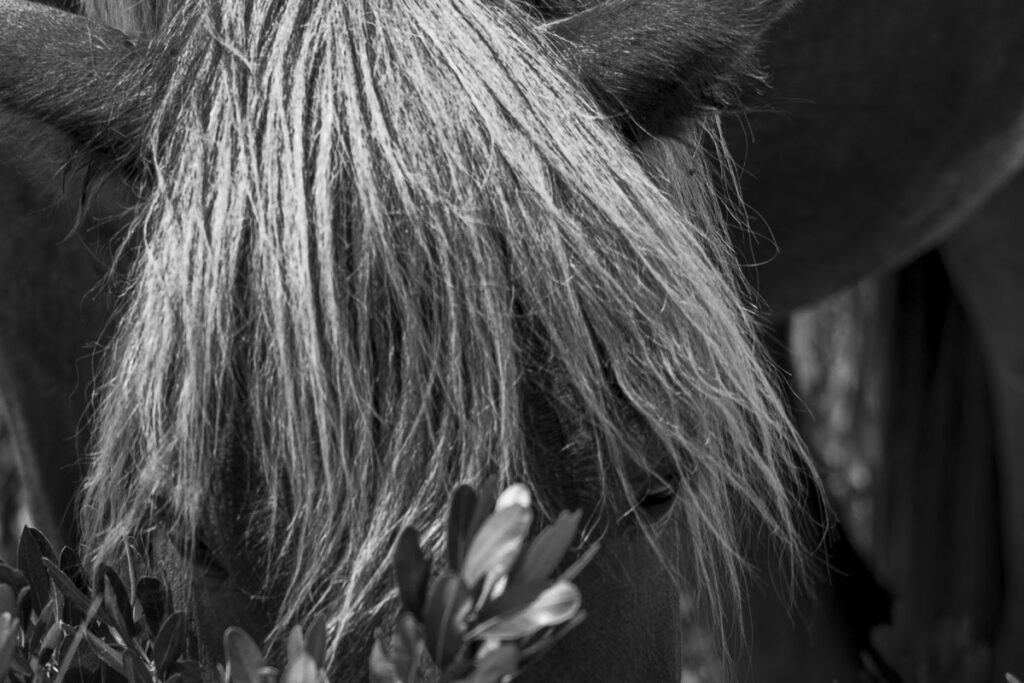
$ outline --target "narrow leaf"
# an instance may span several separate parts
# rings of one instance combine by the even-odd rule
[[[280,679],[280,683],[316,683],[319,678],[318,674],[319,670],[314,660],[308,653],[302,652],[298,658],[288,663],[283,672]]]
[[[127,677],[123,669],[123,663],[121,655],[108,644],[100,638],[86,629],[82,626],[78,631],[84,634],[84,638],[100,660],[109,666],[117,673],[123,676]]]
[[[520,655],[519,648],[512,644],[504,644],[485,655],[479,663],[470,680],[471,683],[496,683],[504,680],[506,676],[514,676],[518,670]]]
[[[465,630],[465,618],[471,607],[471,594],[459,576],[447,574],[434,581],[427,598],[423,622],[425,632],[424,638],[427,649],[434,661],[442,670],[453,660],[462,646],[462,635]]]
[[[372,647],[369,661],[370,677],[371,683],[401,683],[396,673],[394,665],[388,658],[380,639],[379,634]]]
[[[290,630],[286,644],[287,661],[289,662],[296,659],[305,652],[305,640],[301,625],[296,625]]]
[[[412,681],[418,678],[419,667],[423,645],[420,625],[412,615],[405,613],[399,618],[392,644],[391,661],[397,674],[398,679],[402,681]]]
[[[532,661],[542,656],[567,634],[585,620],[586,611],[581,609],[574,617],[567,622],[553,629],[550,634],[532,642],[527,646],[521,649],[520,658],[521,665],[525,667]]]
[[[77,608],[83,613],[87,612],[90,604],[89,600],[70,577],[56,564],[51,559],[43,557],[42,561],[57,590]]]
[[[477,494],[471,486],[463,484],[457,487],[451,497],[449,512],[447,535],[447,549],[449,566],[453,572],[459,571],[463,561],[474,531],[470,528],[473,520],[477,502]]]
[[[153,658],[157,673],[161,675],[179,658],[184,651],[185,643],[185,615],[181,612],[175,612],[165,618],[153,642]]]
[[[169,609],[168,594],[161,581],[153,577],[146,577],[139,579],[136,586],[136,595],[143,612],[144,619],[153,637],[158,633],[160,625]]]
[[[41,559],[48,554],[53,559],[53,551],[48,542],[38,531],[26,526],[21,535],[18,547],[18,568],[27,579],[31,590],[31,597],[32,607],[36,614],[40,614],[50,598],[50,580]]]
[[[152,683],[153,679],[153,675],[140,657],[136,653],[131,650],[126,650],[123,655],[122,665],[127,676],[129,683]]]
[[[393,554],[393,564],[400,597],[404,608],[418,617],[422,617],[431,570],[430,564],[424,555],[420,546],[418,533],[413,527],[407,527],[402,530],[396,542]]]
[[[47,631],[39,645],[38,652],[38,656],[41,663],[45,664],[56,649],[63,638],[63,627],[59,620],[55,620]]]
[[[524,553],[511,580],[513,584],[521,581],[527,583],[539,582],[549,579],[566,554],[575,536],[581,516],[581,511],[570,513],[563,511],[553,523],[541,531],[531,542]]]
[[[71,547],[65,546],[60,552],[58,565],[62,572],[72,579],[79,588],[84,591],[86,586],[82,572],[82,566],[80,558],[77,552]]]
[[[44,638],[52,623],[58,620],[55,611],[55,604],[52,599],[46,603],[32,628],[31,634],[29,640],[29,648],[30,652],[37,652]]]
[[[560,581],[541,593],[535,601],[519,612],[490,620],[475,628],[468,637],[475,638],[493,638],[503,640],[518,640],[529,636],[544,628],[561,624],[569,621],[579,612],[582,602],[579,590],[572,583]]]
[[[600,549],[600,544],[595,542],[586,549],[581,554],[559,577],[559,581],[573,581],[585,567],[589,564]]]
[[[76,629],[70,645],[64,649],[63,656],[58,675],[54,683],[61,683],[70,671],[78,670],[78,667],[71,668],[71,663],[76,657],[84,635],[88,632],[88,626],[96,616],[100,609],[102,604],[102,597],[96,596],[90,604],[82,620]],[[93,675],[93,679],[97,678]]]
[[[121,579],[111,566],[99,564],[95,573],[94,592],[98,595],[102,595],[104,600],[104,611],[110,623],[117,628],[126,641],[135,635],[135,629],[129,593]]]
[[[508,586],[500,596],[485,602],[476,615],[477,622],[482,623],[496,617],[505,615],[520,611],[525,608],[531,603],[545,590],[551,585],[551,581],[533,582],[526,582],[520,581],[515,584]]]
[[[476,533],[467,552],[461,572],[467,586],[474,588],[483,577],[508,571],[516,560],[529,530],[533,515],[530,509],[516,504],[495,512],[486,519]]]
[[[232,683],[261,683],[259,671],[266,666],[266,662],[259,647],[247,632],[237,627],[229,627],[224,634],[224,646],[228,677]]]
[[[310,625],[305,642],[305,649],[308,654],[312,656],[318,667],[323,667],[325,662],[327,641],[326,626],[325,616],[321,613],[316,616]]]
[[[467,538],[471,541],[476,535],[484,521],[493,513],[496,501],[497,494],[496,489],[497,485],[496,481],[493,477],[486,480],[482,486],[478,488],[476,492],[477,498],[476,504],[470,524],[467,530]]]
[[[199,683],[202,679],[202,667],[198,662],[191,660],[181,660],[170,665],[167,670],[167,674],[168,678],[177,676],[181,679],[182,683]]]

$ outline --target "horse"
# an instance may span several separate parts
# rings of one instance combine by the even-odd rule
[[[863,333],[887,335],[878,357],[890,379],[887,430],[881,461],[900,474],[878,506],[889,526],[878,534],[900,547],[890,576],[920,621],[969,613],[994,645],[998,671],[1024,671],[1024,503],[1017,493],[1024,484],[1024,358],[1024,318],[1017,304],[1024,289],[1024,245],[1020,228],[1024,182],[1024,14],[1017,3],[995,0],[982,2],[905,0],[898,3],[807,2],[767,34],[763,60],[770,67],[771,88],[747,93],[743,119],[727,122],[727,140],[742,168],[741,186],[753,230],[734,230],[734,243],[767,310],[778,320],[866,277],[897,273],[876,295],[879,309]],[[985,468],[995,468],[1002,491],[995,490]],[[984,461],[990,449],[998,458],[992,465]],[[976,493],[955,498],[970,485]],[[1001,561],[987,546],[1001,549]]]
[[[371,632],[395,614],[387,560],[396,531],[415,523],[436,551],[445,496],[459,481],[525,480],[547,514],[564,506],[585,511],[585,541],[600,539],[603,550],[579,579],[589,616],[552,657],[522,675],[524,680],[719,680],[743,578],[744,537],[772,538],[786,575],[797,576],[803,535],[793,501],[801,496],[805,456],[765,362],[723,231],[716,179],[704,155],[715,146],[714,108],[751,62],[759,35],[793,5],[788,1],[608,5],[556,18],[558,9],[444,0],[352,1],[186,0],[176,5],[94,0],[83,17],[21,0],[0,0],[0,102],[55,127],[81,148],[79,155],[127,180],[138,217],[114,250],[120,308],[98,388],[92,459],[82,504],[82,533],[93,561],[114,561],[127,539],[139,541],[195,621],[199,657],[215,661],[224,626],[239,622],[270,643],[313,611],[329,615],[328,669],[337,680],[365,680]],[[676,141],[660,143],[643,136],[671,104]],[[642,162],[629,142],[651,146]]]
[[[68,143],[38,122],[9,111],[1,111],[0,124],[0,213],[3,217],[4,248],[0,250],[0,269],[6,280],[0,291],[0,420],[7,427],[5,443],[13,456],[34,524],[56,542],[74,543],[78,536],[72,502],[85,473],[84,460],[89,429],[86,421],[96,366],[94,352],[106,340],[113,303],[110,289],[100,286],[112,263],[111,245],[125,224],[123,189],[113,182],[104,185],[83,208],[84,189],[82,173],[65,173]]]

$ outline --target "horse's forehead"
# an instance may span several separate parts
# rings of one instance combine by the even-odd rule
[[[82,7],[86,15],[132,35],[142,35],[154,33],[163,20],[169,5],[176,1],[174,0],[82,0]]]

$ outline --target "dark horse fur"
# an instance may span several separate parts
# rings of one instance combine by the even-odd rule
[[[457,482],[493,476],[529,481],[546,511],[570,505],[588,512],[587,537],[604,539],[606,552],[583,580],[591,619],[538,679],[665,680],[683,673],[713,678],[719,663],[708,643],[724,639],[726,613],[739,595],[745,533],[768,533],[788,556],[800,545],[791,506],[800,449],[760,356],[723,235],[714,184],[702,157],[706,114],[751,55],[757,36],[789,3],[684,3],[666,8],[638,1],[557,19],[566,9],[430,0],[329,2],[197,1],[170,8],[113,2],[89,4],[89,13],[147,33],[133,38],[104,25],[14,0],[0,0],[0,100],[55,125],[137,183],[139,219],[124,243],[122,259],[133,262],[100,393],[92,470],[83,503],[85,540],[96,560],[113,558],[126,538],[144,538],[165,563],[203,629],[200,647],[215,648],[218,599],[262,617],[272,638],[316,609],[330,615],[332,671],[345,680],[364,678],[367,638],[393,608],[387,557],[395,530],[416,523],[436,545],[445,497]],[[693,118],[673,125],[688,143],[652,150],[643,166],[622,138],[658,120],[658,105],[683,102]],[[655,515],[642,510],[643,492],[657,482],[675,488],[672,504]],[[601,656],[609,639],[629,656]]]

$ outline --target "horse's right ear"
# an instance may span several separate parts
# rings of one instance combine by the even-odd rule
[[[112,156],[118,166],[133,168],[141,163],[148,108],[152,97],[152,84],[143,83],[140,66],[150,48],[148,44],[131,38],[114,29],[81,16],[27,0],[0,0],[0,105],[11,111],[37,118],[54,126],[90,150]]]
[[[686,116],[698,110],[721,107],[723,98],[746,75],[757,74],[756,52],[766,30],[799,0],[545,0],[544,5],[557,19],[545,26],[605,113],[622,121],[626,127],[652,128],[660,119]]]

